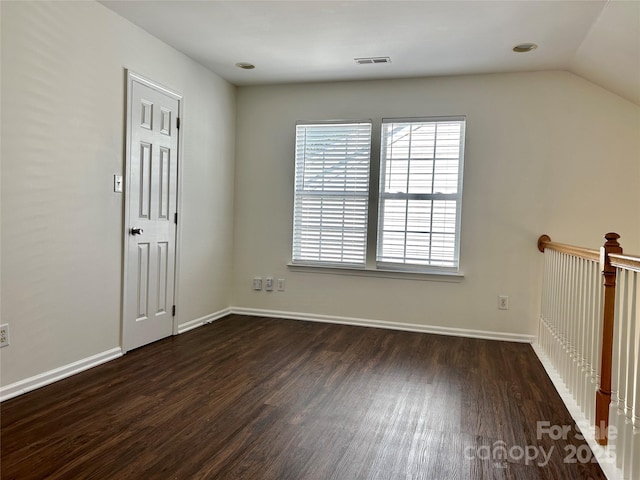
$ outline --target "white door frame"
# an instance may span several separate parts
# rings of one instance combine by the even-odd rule
[[[124,328],[128,281],[127,277],[128,267],[127,243],[131,226],[128,204],[130,196],[130,183],[129,178],[131,171],[130,162],[131,140],[131,112],[133,84],[134,80],[150,87],[161,91],[177,99],[179,103],[180,128],[178,128],[178,144],[177,155],[178,159],[177,172],[177,188],[176,209],[178,217],[178,222],[176,226],[173,305],[178,305],[179,281],[179,267],[181,236],[182,172],[183,144],[183,136],[184,96],[156,82],[125,68],[126,82],[125,129],[124,173],[123,178],[124,185],[123,192],[123,210],[124,208],[122,239],[122,285],[121,300],[120,345],[123,353],[126,353],[124,339]],[[173,317],[172,334],[178,334],[179,318],[179,310],[176,306],[176,313]]]

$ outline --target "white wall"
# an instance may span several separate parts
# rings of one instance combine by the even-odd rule
[[[1,321],[11,327],[11,345],[0,350],[0,382],[3,386],[119,346],[123,195],[112,193],[112,175],[123,173],[125,66],[184,94],[184,132],[178,320],[181,324],[232,306],[345,316],[429,325],[532,334],[539,300],[541,256],[534,248],[539,233],[547,232],[557,241],[597,247],[604,231],[618,230],[628,251],[640,253],[640,108],[572,74],[558,72],[367,82],[248,87],[236,88],[100,5],[92,2],[0,2],[1,25]],[[467,151],[463,207],[461,264],[466,277],[460,284],[295,272],[286,269],[290,257],[293,186],[293,133],[296,119],[357,118],[467,114]],[[250,279],[255,275],[287,278],[286,293],[252,292]],[[506,312],[496,310],[496,294],[509,294],[512,308]]]
[[[640,252],[639,182],[640,178],[640,107],[564,71],[388,81],[246,87],[238,88],[233,305],[241,307],[276,310],[533,335],[538,307],[542,255],[536,251],[536,240],[541,233],[549,233],[554,240],[597,248],[605,231],[618,230],[629,250]],[[294,127],[296,120],[351,119],[440,115],[467,115],[467,133],[462,223],[461,268],[466,277],[459,283],[452,283],[311,273],[287,270],[286,264],[290,260],[294,162]],[[250,279],[257,275],[287,279],[286,292],[252,292]],[[510,295],[510,311],[497,311],[497,294]]]
[[[235,88],[201,66],[95,2],[1,2],[2,187],[1,292],[2,322],[10,324],[11,344],[0,351],[2,385],[6,385],[110,349],[120,345],[120,320],[123,196],[113,192],[113,174],[123,174],[125,91],[125,66],[184,95],[184,154],[182,161],[181,249],[179,278],[178,321],[182,323],[219,311],[230,304],[227,278],[231,275]]]

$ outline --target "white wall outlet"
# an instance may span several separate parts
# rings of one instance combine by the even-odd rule
[[[505,295],[502,295],[498,296],[498,309],[503,310],[508,310],[509,308],[509,297]]]
[[[255,277],[253,280],[253,290],[260,291],[262,290],[262,278],[258,277]]]
[[[277,290],[281,292],[285,291],[285,279],[277,279]]]
[[[269,291],[269,292],[273,291],[273,280],[275,280],[271,277],[267,277],[265,280],[265,291]]]
[[[0,325],[0,347],[4,347],[9,345],[9,325],[7,324],[2,324],[4,325]]]

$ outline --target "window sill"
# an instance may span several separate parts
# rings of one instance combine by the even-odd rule
[[[425,271],[414,271],[383,269],[328,266],[297,264],[288,263],[287,266],[291,271],[325,274],[356,276],[388,278],[406,280],[431,281],[453,283],[460,283],[464,278],[464,274],[460,272],[436,271],[427,272]]]

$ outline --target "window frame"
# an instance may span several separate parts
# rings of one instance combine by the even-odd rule
[[[365,268],[368,256],[368,239],[370,206],[371,172],[371,149],[373,142],[374,125],[372,119],[363,119],[359,120],[300,121],[295,123],[296,135],[295,133],[296,145],[294,155],[294,198],[291,261],[291,265],[361,269]],[[306,168],[306,161],[302,174],[302,190],[299,190],[300,171],[298,173],[298,127],[312,127],[326,125],[355,125],[360,126],[369,125],[369,134],[366,191],[362,192],[352,191],[350,196],[348,190],[339,191],[333,190],[324,190],[318,191],[304,189],[304,180]],[[365,199],[364,227],[362,248],[363,256],[363,263],[326,261],[296,258],[296,253],[301,254],[303,239],[296,236],[299,227],[298,219],[299,215],[298,211],[303,205],[298,203],[298,199],[303,197],[323,199],[344,197],[345,201],[349,196]],[[340,251],[346,250],[343,245]],[[322,255],[322,251],[318,251],[319,255]]]
[[[381,117],[363,120],[327,120],[297,121],[294,125],[308,124],[312,125],[327,124],[371,123],[371,139],[369,163],[369,181],[367,211],[365,258],[365,265],[341,264],[323,262],[293,261],[293,243],[291,247],[291,259],[287,266],[291,269],[297,271],[330,274],[380,277],[389,278],[433,281],[458,282],[464,278],[461,266],[460,256],[464,171],[466,149],[467,115],[446,115],[444,116],[397,117]],[[382,191],[382,132],[383,124],[393,122],[397,123],[414,121],[462,121],[461,144],[458,168],[458,184],[455,232],[455,251],[456,267],[430,265],[377,262],[380,222],[380,208]],[[292,212],[295,216],[295,164],[294,167],[294,202]],[[293,233],[295,222],[292,226],[290,240],[294,242]]]
[[[380,123],[379,156],[378,164],[379,170],[379,183],[377,205],[377,215],[375,249],[375,264],[377,269],[387,270],[421,272],[431,273],[438,272],[450,272],[457,273],[460,269],[461,215],[462,207],[466,129],[466,116],[462,115],[449,116],[382,118]],[[384,148],[384,139],[383,132],[385,124],[411,124],[444,123],[447,122],[461,122],[461,130],[459,140],[459,153],[458,157],[457,186],[455,193],[403,193],[399,192],[393,193],[385,192],[386,168],[386,158],[383,158]],[[455,201],[456,211],[454,238],[453,266],[400,262],[384,261],[380,260],[383,243],[383,202],[388,199],[409,200],[446,200]],[[404,231],[405,237],[404,248],[407,249],[407,230]],[[411,174],[407,172],[407,183]],[[433,234],[430,228],[429,235]],[[409,164],[412,158],[408,158]],[[409,215],[408,211],[405,215]]]

